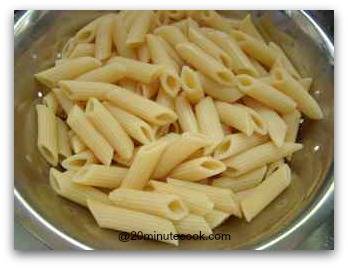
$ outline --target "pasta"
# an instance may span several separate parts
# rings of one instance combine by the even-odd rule
[[[98,162],[95,156],[92,152],[88,150],[84,150],[68,157],[61,162],[62,167],[66,169],[67,170],[71,170],[76,171],[80,169],[82,167],[89,164]]]
[[[112,52],[112,46],[113,42],[112,35],[113,20],[113,16],[111,15],[112,16],[107,16],[101,19],[96,28],[95,39],[95,58],[99,59],[100,60],[105,60],[107,59],[111,56]]]
[[[95,45],[90,43],[78,43],[71,52],[68,58],[73,59],[71,58],[88,57],[93,57],[95,53]]]
[[[60,107],[57,99],[54,93],[52,91],[46,95],[43,99],[43,104],[45,104],[52,112],[55,115],[59,113],[59,109]]]
[[[180,220],[174,221],[174,225],[176,229],[179,234],[190,234],[192,235],[197,234],[208,235],[212,234],[212,231],[208,223],[203,216],[201,216],[190,213],[190,214]]]
[[[190,104],[186,98],[184,94],[181,94],[175,98],[175,111],[178,117],[178,119],[181,129],[185,132],[199,133],[198,124],[195,115]]]
[[[73,152],[76,154],[83,151],[87,149],[87,147],[75,133],[72,132],[74,131],[69,131],[68,135],[69,135],[70,140],[70,144]]]
[[[56,98],[58,102],[60,107],[64,110],[65,114],[68,114],[74,105],[73,101],[69,99],[61,89],[55,88],[51,90],[52,91]]]
[[[196,72],[187,66],[184,66],[182,69],[180,78],[181,80],[181,85],[187,99],[193,104],[197,104],[204,96],[204,94],[200,78],[197,72]]]
[[[125,76],[126,70],[122,65],[116,62],[114,62],[93,70],[82,75],[77,78],[76,80],[81,81],[102,82],[109,83],[113,83],[121,79]]]
[[[240,23],[238,29],[239,27],[239,30],[251,36],[264,43],[265,43],[264,39],[263,38],[253,23],[251,19],[251,17],[249,13]]]
[[[204,218],[208,224],[211,229],[213,229],[217,227],[223,223],[230,215],[227,213],[214,209],[213,210],[205,215],[204,214]]]
[[[139,11],[130,28],[129,31],[127,38],[126,43],[127,46],[132,48],[137,47],[144,43],[145,41],[145,36],[146,34],[149,30],[152,22],[153,16],[153,11]]]
[[[91,98],[96,98],[102,100],[107,99],[107,93],[115,88],[112,84],[97,82],[81,81],[68,80],[64,81],[60,81],[59,84],[63,94],[71,100],[78,101],[87,101]]]
[[[180,29],[174,26],[170,25],[165,25],[160,27],[159,27],[156,29],[154,31],[155,34],[160,36],[165,40],[171,45],[174,47],[178,44],[181,43],[186,42],[187,40],[185,36]]]
[[[58,156],[62,156],[64,158],[71,156],[72,152],[72,151],[69,139],[68,131],[69,131],[67,126],[65,122],[59,118],[57,117],[57,131],[58,151]]]

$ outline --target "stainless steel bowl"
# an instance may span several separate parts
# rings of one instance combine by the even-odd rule
[[[333,178],[334,122],[334,47],[327,36],[309,15],[301,11],[253,11],[252,14],[259,28],[270,40],[274,40],[283,47],[303,76],[314,77],[313,94],[324,110],[324,119],[320,121],[305,121],[300,130],[299,138],[304,144],[304,149],[295,156],[292,162],[292,167],[296,174],[290,187],[280,196],[250,224],[232,218],[215,231],[231,234],[232,239],[224,241],[183,241],[178,249],[285,249],[295,248],[314,228],[318,226],[333,209],[334,182]],[[59,249],[174,249],[171,246],[152,241],[132,241],[125,243],[119,241],[116,232],[99,228],[87,210],[55,195],[48,185],[48,166],[39,155],[36,146],[36,120],[34,105],[46,90],[34,80],[33,74],[51,65],[66,40],[83,25],[102,13],[102,11],[27,11],[14,25],[14,156],[15,214],[26,228],[50,248]],[[224,11],[225,16],[239,16],[245,12],[239,11]]]

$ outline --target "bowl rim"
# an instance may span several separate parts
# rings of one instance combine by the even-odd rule
[[[291,249],[298,245],[303,239],[303,235],[310,233],[312,231],[325,220],[334,208],[334,155],[331,164],[323,183],[321,192],[314,198],[296,218],[290,221],[284,229],[270,236],[255,244],[247,249],[254,250]],[[66,249],[89,250],[95,249],[71,237],[59,230],[52,224],[45,219],[33,208],[29,204],[14,185],[14,215],[20,222],[25,229],[32,235],[38,239],[49,248],[54,249]],[[304,10],[290,11],[289,17],[293,12],[303,17],[314,29],[316,33],[323,40],[332,62],[334,58],[334,45],[324,31],[314,19]],[[14,39],[25,25],[26,20],[36,12],[35,10],[29,10],[19,15],[18,19],[15,18],[14,27]]]

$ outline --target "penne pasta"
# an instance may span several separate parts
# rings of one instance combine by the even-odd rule
[[[102,20],[107,17],[108,17],[112,16],[110,14],[106,14],[106,15],[98,17],[92,21],[80,30],[77,32],[74,38],[75,39],[77,43],[92,43],[95,39],[97,27]]]
[[[52,112],[55,115],[59,113],[59,109],[60,107],[57,99],[54,93],[51,90],[51,92],[45,95],[42,100],[42,103],[46,105]]]
[[[201,235],[209,235],[213,233],[208,223],[203,216],[197,215],[190,213],[182,219],[178,220],[177,220],[173,222],[176,229],[179,234],[185,234],[196,235],[194,234]]]
[[[186,42],[187,40],[185,36],[179,28],[171,25],[165,25],[155,29],[154,32],[155,34],[160,36],[165,40],[171,45],[174,47],[178,44],[181,43]]]
[[[265,42],[262,36],[259,32],[256,27],[252,21],[250,14],[248,14],[239,24],[239,30],[256,39],[264,43],[266,43]]]
[[[78,43],[71,52],[68,57],[70,59],[82,57],[94,57],[95,53],[95,44],[87,43]]]
[[[169,173],[169,177],[176,179],[190,181],[198,181],[214,176],[223,172],[226,168],[222,162],[211,157],[203,157],[190,160],[179,165],[175,168]]]
[[[76,171],[80,170],[83,166],[94,163],[97,163],[98,161],[93,153],[87,149],[88,150],[85,150],[70,156],[65,159],[61,162],[61,165],[64,169],[69,170]]]
[[[83,151],[87,149],[87,147],[75,133],[72,133],[74,132],[70,130],[68,134],[69,134],[70,142],[72,150],[75,154],[76,154]]]
[[[147,10],[143,10],[145,11],[138,11],[137,15],[129,30],[128,37],[127,35],[126,45],[131,48],[138,47],[141,45],[145,42],[145,35],[149,32],[152,22],[154,14],[153,11]]]
[[[174,26],[181,30],[181,31],[186,39],[188,35],[188,33],[189,28],[199,28],[199,27],[198,23],[194,20],[192,18],[188,17],[188,18],[174,23],[169,26]],[[173,29],[172,34],[174,35],[178,35]],[[176,43],[179,43],[183,42],[183,39],[176,39],[181,41]]]
[[[265,177],[267,177],[273,173],[281,167],[284,163],[284,158],[282,158],[268,165],[267,170]]]
[[[94,58],[90,57],[79,57],[81,58],[72,59],[65,63],[60,64],[47,70],[41,72],[34,75],[37,80],[41,83],[48,87],[52,88],[56,87],[58,82],[62,80],[67,80],[74,79],[84,73],[88,72],[101,66],[101,62]]]
[[[126,232],[140,232],[144,235],[150,235],[159,240],[166,243],[172,244],[178,246],[178,240],[173,239],[172,235],[178,234],[172,222],[166,219],[156,216],[147,214],[142,212],[134,211],[110,205],[105,204],[105,203],[92,200],[88,200],[88,207],[96,221],[99,227],[111,229]]]
[[[202,10],[200,11],[193,11],[192,14],[193,18],[197,20],[199,23],[221,31],[225,31],[228,32],[231,30],[231,26],[227,19],[223,17],[215,11],[213,10]]]
[[[241,203],[241,207],[244,216],[249,223],[255,216],[256,216],[272,201],[282,192],[288,187],[291,181],[291,172],[289,167],[285,164],[278,169],[278,170],[268,177],[248,195],[242,199]]]
[[[120,64],[116,62],[114,62],[93,70],[82,75],[75,79],[79,81],[101,82],[110,83],[114,83],[118,81],[124,77],[126,72],[126,69]]]
[[[183,66],[181,73],[180,80],[181,78],[181,86],[184,92],[186,97],[189,101],[189,102],[193,104],[197,104],[204,96],[204,92],[202,86],[201,80],[197,72],[196,72],[189,67],[187,66]]]
[[[285,141],[288,142],[296,142],[296,139],[300,125],[301,121],[301,113],[296,110],[294,112],[283,115],[283,121],[286,123],[287,127],[287,131],[285,137]],[[291,160],[291,155],[287,156],[288,161],[289,160]]]
[[[132,189],[116,189],[109,194],[109,198],[116,206],[121,207],[154,215],[168,219],[174,221],[178,221],[182,219],[188,215],[188,209],[182,200],[178,196],[170,194],[162,193],[141,191]]]
[[[313,79],[309,77],[307,78],[303,78],[299,80],[299,82],[308,93],[310,91],[313,80]]]
[[[205,215],[204,214],[204,218],[208,224],[211,229],[213,229],[217,227],[223,223],[229,216],[229,214],[215,209],[213,210]]]
[[[185,132],[197,133],[199,132],[198,125],[195,115],[190,104],[186,98],[184,94],[181,94],[175,98],[175,111],[178,117],[178,119],[181,129]]]
[[[62,156],[64,158],[71,156],[72,152],[68,132],[69,131],[67,126],[65,122],[59,118],[58,117],[56,118],[57,122],[57,129],[58,149],[58,156]]]
[[[57,88],[53,88],[52,91],[56,98],[58,102],[60,107],[63,109],[66,115],[68,114],[74,105],[73,101],[68,98],[68,96],[66,96],[62,90]]]
[[[48,163],[55,167],[58,163],[58,150],[59,152],[58,143],[58,136],[57,121],[56,117],[51,110],[47,106],[38,104],[36,105],[37,119],[38,130],[37,143],[38,149],[40,153]]]
[[[107,16],[103,18],[102,18],[98,24],[96,28],[95,39],[95,58],[99,59],[100,60],[104,60],[109,59],[112,53],[113,38],[112,36],[114,16]]]

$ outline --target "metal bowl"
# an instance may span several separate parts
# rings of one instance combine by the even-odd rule
[[[334,50],[333,45],[323,31],[309,15],[301,11],[253,11],[252,15],[261,31],[282,46],[302,75],[314,78],[312,93],[319,102],[324,112],[324,119],[320,121],[305,120],[300,129],[299,140],[304,143],[304,149],[296,154],[292,161],[291,165],[296,175],[290,187],[250,223],[232,218],[220,227],[216,229],[216,233],[229,233],[232,240],[218,241],[182,241],[178,249],[287,249],[294,248],[333,210],[333,200],[334,182],[333,178],[334,118]],[[53,192],[48,183],[48,173],[49,167],[40,156],[36,147],[36,119],[34,105],[46,90],[34,80],[33,74],[52,65],[64,42],[82,26],[104,12],[100,11],[27,11],[14,25],[14,176],[15,214],[26,228],[50,248],[59,249],[124,249],[128,250],[139,249],[174,249],[174,247],[154,241],[131,241],[127,243],[119,241],[117,232],[99,228],[90,214],[86,209],[59,197]],[[239,16],[245,12],[224,11],[225,16]]]

